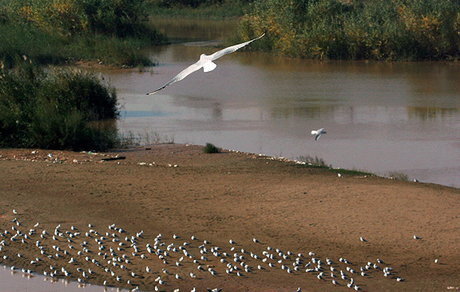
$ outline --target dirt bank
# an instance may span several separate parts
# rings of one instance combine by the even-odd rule
[[[0,149],[0,231],[8,230],[11,234],[3,234],[4,245],[0,253],[2,263],[41,272],[52,273],[51,265],[58,270],[57,275],[63,277],[62,267],[74,280],[128,287],[138,286],[142,290],[174,290],[187,291],[195,286],[199,291],[218,287],[228,291],[295,291],[299,286],[305,291],[327,291],[346,290],[351,277],[363,291],[446,291],[448,287],[460,287],[460,190],[437,185],[396,181],[377,177],[343,173],[341,178],[334,172],[242,153],[203,154],[200,146],[172,145],[156,145],[149,148],[102,154],[27,149],[21,150]],[[321,270],[306,273],[306,269],[318,268],[317,260],[321,260],[322,279],[317,279]],[[112,223],[128,232],[123,234],[107,227]],[[331,259],[336,270],[333,279],[326,258]],[[392,273],[385,278],[384,267],[393,267]],[[50,234],[39,238],[44,228]],[[159,277],[167,283],[161,285],[155,280]],[[77,270],[77,266],[83,268],[87,277]],[[52,237],[59,223],[56,240]],[[342,280],[340,269],[348,276]],[[351,264],[338,261],[345,257]],[[357,271],[350,274],[347,267]],[[142,237],[135,236],[143,229]],[[69,263],[72,256],[77,263]],[[12,221],[16,217],[21,225]],[[398,283],[397,276],[405,280]],[[361,277],[361,267],[366,272]],[[385,262],[377,264],[377,258]],[[373,267],[365,267],[369,261]]]

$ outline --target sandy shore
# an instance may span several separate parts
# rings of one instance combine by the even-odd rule
[[[397,181],[371,176],[344,174],[340,177],[333,171],[308,167],[249,154],[229,152],[217,154],[203,154],[200,146],[170,145],[156,145],[123,152],[99,154],[27,149],[21,150],[0,149],[0,229],[4,245],[0,253],[1,263],[40,272],[52,273],[54,267],[58,277],[64,277],[64,270],[71,274],[68,278],[88,282],[149,290],[190,291],[193,286],[199,291],[219,287],[226,291],[295,291],[299,286],[304,291],[349,291],[350,278],[364,291],[449,291],[449,287],[460,288],[460,190],[436,185]],[[126,234],[107,227],[112,224],[124,229]],[[305,270],[318,268],[319,259],[323,279],[318,279],[321,270],[309,272]],[[391,275],[384,276],[384,267],[392,267]],[[125,159],[101,161],[119,155]],[[340,257],[347,259],[350,263],[339,262]],[[49,235],[39,238],[44,229]],[[77,268],[84,269],[86,278]],[[135,235],[143,229],[142,237]],[[330,266],[335,267],[332,278]],[[347,278],[342,280],[341,269]],[[77,263],[68,263],[72,257]],[[360,276],[362,267],[366,275]],[[15,217],[20,223],[11,222]],[[333,260],[329,266],[326,259]]]

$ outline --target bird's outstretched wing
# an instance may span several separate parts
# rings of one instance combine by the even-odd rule
[[[317,134],[315,137],[315,141],[316,141],[320,138],[321,134]]]
[[[262,38],[265,34],[265,33],[260,36],[254,39],[235,45],[225,48],[216,52],[211,55],[210,56],[211,60],[215,60],[227,54],[228,54],[232,53],[258,39]]]
[[[199,61],[189,66],[176,75],[176,76],[166,83],[161,87],[151,92],[147,93],[147,95],[151,95],[165,88],[170,85],[183,79],[190,74],[200,69],[202,66]]]
[[[151,95],[165,88],[170,85],[183,79],[190,74],[198,70],[203,67],[207,63],[200,59],[199,61],[191,65],[182,71],[169,81],[161,87],[151,92],[147,93],[147,95]],[[234,52],[239,49],[247,45],[252,42],[261,38],[266,34],[264,33],[259,37],[243,43],[231,46],[213,53],[212,55],[206,56],[207,61],[212,61],[217,59],[227,54]],[[205,68],[205,72],[212,71],[215,67],[215,63],[210,63],[214,65],[210,65]]]

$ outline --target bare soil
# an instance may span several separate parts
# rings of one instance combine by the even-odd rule
[[[101,284],[105,280],[111,285],[122,287],[138,286],[142,290],[154,290],[155,286],[166,291],[214,288],[220,287],[225,291],[295,291],[300,286],[305,291],[332,291],[349,290],[346,285],[352,277],[362,291],[447,291],[460,286],[460,190],[438,185],[397,181],[379,177],[345,172],[339,178],[336,172],[252,154],[231,152],[204,154],[201,146],[167,144],[108,153],[96,153],[23,149],[0,149],[0,231],[9,230],[10,234],[1,233],[5,244],[0,252],[0,261],[4,264],[33,270],[37,272],[52,271],[49,266],[70,271],[72,279],[82,278],[76,267],[94,270],[84,281]],[[184,252],[169,251],[164,264],[157,255],[148,253],[145,244],[154,245],[154,239],[160,232],[163,236],[161,250],[166,251],[170,243],[179,248],[185,241],[191,243],[186,248],[200,264],[193,263],[193,259],[186,257],[176,266]],[[105,236],[105,254],[111,246],[119,256],[126,254],[131,260],[124,270],[98,255],[98,245],[93,238]],[[316,277],[319,272],[307,273],[305,265],[313,258],[321,259],[324,272],[322,281]],[[227,263],[220,263],[222,251],[230,255],[227,261],[241,268],[242,277],[225,273]],[[140,250],[135,257],[126,236],[135,236],[140,230],[144,231],[143,238],[136,238]],[[26,235],[32,227],[37,231],[22,243],[23,235],[12,242],[13,226]],[[380,267],[366,271],[367,276],[349,273],[345,268],[350,267],[359,273],[368,261]],[[234,253],[245,256],[243,261],[253,268],[251,272],[244,271],[241,264],[233,261]],[[252,258],[250,252],[263,258],[262,250],[271,253],[276,257],[265,262]],[[326,257],[334,262],[337,285],[333,285]],[[303,253],[301,271],[295,271],[293,264],[298,253]],[[273,250],[267,251],[267,246],[294,254],[285,259]],[[77,227],[81,234],[68,241],[72,225]],[[119,244],[111,241],[114,233],[126,244],[119,252]],[[128,232],[121,234],[107,228],[114,223]],[[39,239],[50,257],[43,256],[35,244]],[[105,271],[106,266],[123,278],[119,282]],[[393,274],[385,278],[380,268],[393,267]],[[198,265],[215,270],[217,275],[196,269]],[[87,241],[88,252],[78,255],[83,241]],[[61,236],[52,239],[55,228],[59,223]],[[44,240],[38,237],[44,228],[50,234]],[[69,251],[69,256],[53,249],[53,245]],[[211,247],[221,247],[217,257],[210,251]],[[348,280],[341,279],[339,269],[348,274]],[[208,252],[200,255],[199,245],[204,245]],[[167,282],[161,286],[155,281],[159,276]],[[116,158],[121,156],[125,159],[102,161],[103,158]],[[289,266],[292,274],[281,269],[282,265]],[[101,267],[84,258],[97,259]],[[77,265],[68,263],[71,256],[77,260]],[[29,262],[38,257],[42,260],[35,265]],[[97,234],[84,235],[90,229],[96,230]],[[339,262],[340,257],[347,259],[351,264]],[[196,280],[190,277],[190,271],[197,275]],[[11,222],[16,217],[22,225]],[[153,272],[144,272],[147,265]],[[140,259],[139,254],[147,255],[145,259]],[[378,265],[377,258],[385,262]],[[131,277],[133,271],[140,276]],[[193,234],[199,240],[191,240]],[[77,248],[71,251],[69,244]],[[231,238],[236,245],[228,243]],[[368,241],[359,241],[362,236]],[[255,237],[261,242],[252,242]],[[170,274],[161,271],[166,268]]]

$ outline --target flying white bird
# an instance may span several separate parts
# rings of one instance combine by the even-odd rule
[[[174,83],[182,80],[193,72],[197,71],[202,68],[204,72],[209,72],[215,69],[217,66],[213,61],[227,54],[232,53],[258,39],[262,38],[265,34],[265,33],[260,36],[254,39],[235,45],[225,48],[214,53],[210,55],[201,54],[199,60],[182,71],[169,81],[161,87],[151,92],[147,93],[147,95],[151,95],[161,90]]]
[[[310,132],[312,133],[310,134],[315,136],[315,141],[317,141],[320,137],[322,134],[326,134],[327,133],[324,128],[321,128],[317,130],[313,130]]]

